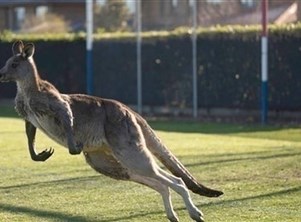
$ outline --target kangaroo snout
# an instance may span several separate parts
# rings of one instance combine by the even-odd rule
[[[3,79],[5,78],[5,71],[3,66],[1,69],[0,67],[0,82],[4,80]]]
[[[6,81],[6,76],[3,72],[2,74],[0,70],[0,82],[6,82],[7,80]]]
[[[4,68],[0,69],[0,82],[7,82],[11,81],[10,75],[7,71],[7,68],[6,67],[2,67]]]

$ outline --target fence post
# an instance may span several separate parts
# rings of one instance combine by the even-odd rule
[[[262,124],[266,124],[268,120],[268,0],[262,0],[262,29],[261,50],[261,60],[262,58],[261,67],[261,117],[261,122]]]
[[[86,0],[86,47],[86,86],[87,94],[93,94],[93,0]]]
[[[136,47],[137,51],[136,54],[137,52],[137,105],[138,113],[142,114],[142,79],[141,60],[141,2],[140,0],[136,0],[136,11],[137,33]]]
[[[193,19],[192,38],[192,73],[193,79],[192,77],[193,91],[193,117],[196,118],[197,118],[198,114],[198,95],[197,74],[197,31],[196,33],[197,25],[197,2],[198,1],[194,0],[192,2]]]

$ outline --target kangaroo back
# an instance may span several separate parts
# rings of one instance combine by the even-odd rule
[[[141,128],[148,148],[167,168],[169,170],[176,176],[182,178],[187,187],[193,192],[200,195],[210,197],[217,197],[223,194],[223,192],[209,188],[199,183],[183,165],[168,149],[160,140],[156,134],[148,124],[142,117],[137,114],[137,121]]]

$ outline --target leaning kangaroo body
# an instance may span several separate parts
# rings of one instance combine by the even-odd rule
[[[13,44],[13,56],[7,61],[5,66],[0,71],[0,81],[15,81],[17,85],[16,110],[25,120],[29,151],[32,159],[36,161],[46,161],[53,153],[53,149],[47,149],[38,154],[35,150],[35,136],[37,127],[51,138],[69,149],[70,154],[78,154],[83,152],[87,163],[98,172],[116,179],[134,181],[147,186],[159,192],[162,196],[167,216],[170,221],[179,221],[173,209],[170,197],[169,187],[181,195],[191,218],[196,221],[203,221],[203,216],[193,203],[187,188],[198,194],[213,197],[219,196],[223,193],[201,185],[162,143],[151,128],[143,118],[126,106],[116,101],[86,95],[74,94],[61,94],[54,86],[40,78],[33,60],[34,48],[33,44],[24,45],[20,40]],[[159,159],[171,172],[171,174],[161,169],[155,161],[153,155]]]

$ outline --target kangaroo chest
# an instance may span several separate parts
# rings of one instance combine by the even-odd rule
[[[30,122],[36,127],[39,125],[35,116],[35,115],[30,108],[29,104],[28,103],[25,99],[20,96],[17,95],[16,99],[15,100],[15,108],[17,112],[21,117]]]
[[[62,145],[66,146],[66,136],[64,131],[61,127],[60,122],[55,116],[51,116],[47,114],[47,109],[42,109],[31,104],[30,105],[30,101],[22,97],[18,96],[17,96],[15,101],[16,105],[15,108],[19,115],[25,119],[26,120],[32,123],[34,126],[42,131],[51,138]]]
[[[22,97],[22,94],[16,96],[15,103],[15,108],[19,115],[28,121],[32,123],[35,127],[39,129],[52,139],[63,146],[67,147],[67,139],[66,132],[62,126],[61,120],[59,119],[58,115],[55,115],[55,111],[47,109],[47,104],[40,102],[36,103],[33,98],[31,102],[26,98]],[[80,120],[81,118],[77,116],[74,116],[73,125],[73,131],[75,140],[83,142],[85,147],[89,152],[93,150],[103,149],[102,146],[106,143],[104,129],[103,125],[100,119],[85,121]]]

